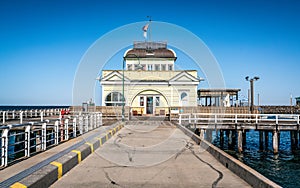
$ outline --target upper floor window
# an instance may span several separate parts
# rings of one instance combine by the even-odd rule
[[[160,65],[156,64],[155,67],[155,71],[159,71],[160,69]]]
[[[132,64],[128,64],[127,66],[127,70],[132,70]]]
[[[153,69],[153,65],[148,65],[147,69],[148,71],[152,71]]]

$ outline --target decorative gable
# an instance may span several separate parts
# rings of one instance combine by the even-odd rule
[[[122,74],[118,71],[114,71],[105,76],[100,80],[101,84],[108,84],[121,83],[123,80],[123,74]],[[130,81],[125,75],[124,78],[124,82],[130,82]]]
[[[188,84],[186,85],[192,84],[192,85],[196,84],[198,85],[201,80],[202,79],[199,79],[193,76],[187,72],[185,71],[183,71],[181,72],[169,80],[169,83],[174,85],[179,84]]]

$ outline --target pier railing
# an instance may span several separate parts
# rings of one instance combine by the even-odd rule
[[[85,133],[98,127],[102,125],[102,113],[96,112],[83,113],[81,112],[72,112],[72,115],[67,115],[64,117],[60,116],[58,119],[41,120],[33,122],[8,125],[0,126],[0,131],[2,131],[1,138],[1,148],[0,152],[1,156],[1,166],[5,167],[9,164],[21,159],[29,157],[34,154],[46,150],[50,147],[61,143],[69,140]]]
[[[233,114],[213,113],[188,113],[184,114],[179,114],[179,119],[178,117],[179,124],[241,124],[250,123],[255,124],[276,125],[282,124],[289,125],[299,125],[300,118],[300,114]]]
[[[56,116],[60,115],[61,111],[64,110],[66,111],[68,109],[64,108],[57,108],[53,109],[42,109],[36,110],[38,109],[26,110],[16,110],[0,111],[0,123],[5,124],[10,120],[20,120],[20,124],[24,123],[22,122],[24,118],[39,118],[43,119],[45,117]]]

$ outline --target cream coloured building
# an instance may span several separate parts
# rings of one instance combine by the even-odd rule
[[[102,105],[109,106],[123,106],[123,88],[124,90],[125,106],[129,106],[133,115],[164,115],[169,113],[170,107],[193,106],[197,106],[197,87],[201,79],[198,78],[196,70],[175,70],[175,64],[177,57],[175,52],[171,49],[167,48],[167,43],[159,42],[135,42],[132,49],[126,51],[124,55],[124,63],[123,61],[124,70],[102,70],[102,77],[100,81],[102,86]]]

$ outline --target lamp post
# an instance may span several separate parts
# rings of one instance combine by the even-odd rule
[[[125,64],[126,58],[129,58],[127,57],[132,55],[136,57],[139,63],[138,65],[139,65],[138,69],[142,68],[141,67],[139,57],[135,54],[127,54],[124,58],[123,56],[123,61],[122,72],[123,76],[122,77],[122,122],[126,121],[125,120],[125,102],[124,87],[124,74]]]
[[[251,100],[250,107],[250,112],[253,113],[254,111],[254,81],[257,81],[259,78],[260,80],[260,78],[256,76],[252,78],[249,78],[249,76],[246,76],[245,79],[250,82],[250,88],[251,98],[250,96]]]

